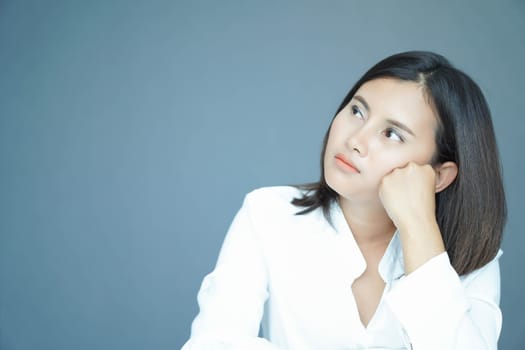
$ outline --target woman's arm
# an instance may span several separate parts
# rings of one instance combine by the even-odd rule
[[[198,296],[200,312],[192,323],[191,336],[187,343],[183,346],[182,350],[235,350],[239,349],[268,350],[276,350],[277,348],[264,339],[258,337],[260,322],[263,315],[264,303],[268,297],[267,286],[267,272],[250,218],[250,211],[249,204],[246,199],[243,206],[237,214],[226,236],[214,271],[204,278]]]
[[[500,288],[499,266],[497,257],[484,267],[460,278],[450,263],[435,216],[435,193],[443,183],[444,176],[428,165],[418,165],[410,162],[407,166],[396,170],[384,177],[380,189],[380,195],[385,209],[399,231],[402,244],[405,267],[405,277],[394,286],[387,296],[388,303],[403,325],[415,350],[444,349],[463,349],[490,350],[497,349],[497,342],[501,328],[501,312],[499,308]]]
[[[444,244],[436,218],[435,209],[435,192],[439,181],[434,169],[429,165],[420,165],[410,162],[405,167],[395,169],[383,178],[380,187],[380,198],[387,213],[398,230],[400,235],[402,245],[405,269],[405,274],[410,274],[429,260],[445,251]]]
[[[458,349],[495,350],[501,329],[502,318],[499,306],[500,292],[499,256],[482,268],[460,278],[450,264],[447,253],[442,253],[432,259],[410,274],[406,276],[387,294],[386,299],[388,304],[397,316],[408,334],[414,350],[451,349]]]

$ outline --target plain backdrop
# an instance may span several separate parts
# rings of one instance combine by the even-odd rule
[[[78,349],[179,349],[189,336],[191,322],[197,312],[196,295],[202,279],[213,268],[224,235],[245,194],[257,187],[307,182],[318,179],[321,141],[335,110],[350,87],[374,62],[396,52],[414,49],[432,50],[443,54],[478,81],[491,107],[503,165],[509,213],[501,259],[503,327],[500,349],[519,350],[525,347],[523,292],[525,286],[523,253],[525,241],[522,228],[524,187],[525,81],[525,4],[522,0],[470,1],[128,1],[28,1],[0,0],[0,349]]]

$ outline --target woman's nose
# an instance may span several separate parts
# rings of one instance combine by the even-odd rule
[[[363,126],[353,132],[349,137],[347,143],[348,148],[352,150],[352,152],[356,152],[359,156],[363,157],[367,155],[368,147],[369,134],[369,130],[367,130],[366,126]]]

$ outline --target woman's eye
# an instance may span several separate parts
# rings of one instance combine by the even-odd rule
[[[359,108],[358,106],[354,105],[352,106],[351,107],[351,111],[352,115],[353,115],[361,119],[364,119],[364,115],[363,114]]]
[[[404,140],[399,133],[395,129],[391,128],[387,128],[384,132],[385,136],[390,139],[401,142],[405,141]]]

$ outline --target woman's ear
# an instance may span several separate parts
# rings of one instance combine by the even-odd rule
[[[435,191],[436,193],[440,192],[445,189],[456,179],[458,171],[457,163],[450,161],[446,162],[441,164],[435,167],[436,177]]]

